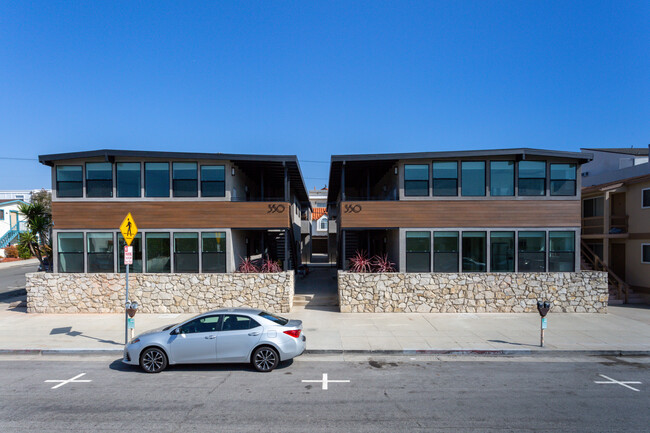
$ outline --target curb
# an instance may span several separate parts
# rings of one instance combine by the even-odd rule
[[[311,355],[402,355],[442,355],[465,356],[529,356],[533,355],[556,356],[614,356],[618,357],[627,356],[650,356],[650,351],[618,350],[541,350],[522,349],[518,350],[508,349],[501,350],[497,349],[492,350],[474,349],[447,349],[443,350],[429,349],[383,350],[367,350],[316,349],[304,351],[304,354]],[[123,349],[100,349],[82,348],[60,349],[36,349],[0,349],[0,355],[123,355]]]

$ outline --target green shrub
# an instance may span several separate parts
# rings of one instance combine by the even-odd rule
[[[27,246],[23,244],[18,244],[17,246],[18,256],[22,259],[30,259],[32,256],[31,252],[28,246]]]

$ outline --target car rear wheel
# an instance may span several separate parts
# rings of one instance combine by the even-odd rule
[[[260,372],[269,372],[276,368],[279,362],[279,357],[278,352],[274,349],[268,346],[264,346],[256,349],[253,354],[252,359],[252,363],[255,369]]]
[[[153,347],[145,350],[142,354],[140,358],[140,365],[143,370],[148,373],[158,373],[162,371],[166,368],[168,364],[167,357],[163,350],[158,348]]]

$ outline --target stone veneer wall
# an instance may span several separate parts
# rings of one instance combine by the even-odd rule
[[[294,290],[294,273],[292,272],[247,274],[243,273],[209,274],[129,274],[129,298],[140,305],[138,311],[145,313],[198,313],[220,308],[243,307],[257,308],[277,313],[287,313],[292,309]],[[64,273],[41,273],[27,273],[27,311],[31,313],[112,313],[124,311],[125,297],[125,275],[114,273],[82,274]]]
[[[339,300],[341,312],[385,312],[460,313],[489,312],[507,313],[537,312],[536,305],[537,300],[549,300],[553,302],[552,312],[607,313],[608,281],[606,272],[548,273],[400,273],[367,274],[338,271]]]

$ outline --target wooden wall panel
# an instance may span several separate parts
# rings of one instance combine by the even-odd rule
[[[52,203],[52,212],[55,229],[118,229],[128,212],[132,214],[138,228],[146,229],[189,228],[289,228],[290,203],[270,202],[185,201],[164,201],[118,202],[108,200],[104,202],[64,202],[56,201]]]
[[[384,201],[342,202],[340,210],[341,228],[362,228],[401,227],[405,228],[456,227],[581,227],[581,209],[579,200],[441,200],[437,201]]]

